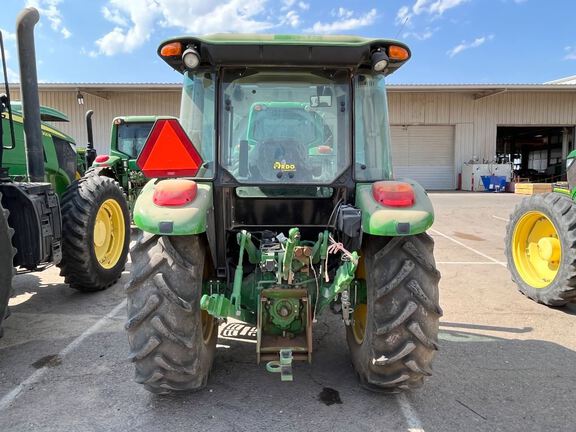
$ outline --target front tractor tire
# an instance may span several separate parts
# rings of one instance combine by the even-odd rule
[[[13,261],[15,253],[15,249],[12,244],[12,238],[14,234],[14,230],[9,226],[8,221],[9,211],[2,206],[1,201],[2,195],[0,192],[0,336],[2,336],[2,321],[8,314],[8,308],[9,300],[12,294],[12,281],[14,273]]]
[[[394,238],[371,236],[365,237],[363,248],[367,303],[355,305],[352,323],[347,328],[347,338],[353,364],[360,380],[361,385],[371,391],[392,392],[420,387],[425,376],[431,376],[431,363],[439,346],[437,342],[439,323],[442,311],[439,305],[439,287],[440,273],[436,268],[433,254],[434,242],[427,233],[411,236]]]
[[[207,250],[202,237],[196,236],[160,236],[144,233],[142,237],[133,247],[130,253],[132,262],[131,281],[127,288],[128,320],[125,326],[131,351],[130,359],[135,363],[135,380],[151,392],[161,394],[173,392],[198,390],[206,385],[213,360],[218,333],[216,320],[200,308]]]
[[[511,215],[506,234],[506,254],[508,266],[513,280],[523,294],[536,302],[551,306],[561,306],[576,300],[576,204],[567,196],[557,193],[547,193],[534,195],[523,199],[516,207]]]
[[[130,217],[127,203],[122,189],[114,179],[104,176],[88,175],[74,182],[64,193],[62,199],[62,259],[59,266],[67,284],[78,290],[88,292],[103,290],[111,286],[119,279],[126,265],[130,239]]]

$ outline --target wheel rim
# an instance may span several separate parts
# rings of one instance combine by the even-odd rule
[[[125,224],[123,212],[118,202],[113,199],[108,199],[102,203],[97,213],[93,233],[93,241],[95,254],[98,261],[101,266],[106,269],[111,269],[117,264],[121,256],[124,247],[125,229]]]
[[[540,289],[545,288],[552,283],[558,272],[562,255],[562,249],[557,229],[549,218],[540,211],[532,211],[523,215],[518,221],[513,232],[512,243],[513,258],[515,267],[523,281],[535,288]]]
[[[359,304],[354,307],[353,318],[352,331],[355,339],[358,344],[362,344],[365,337],[366,330],[367,314],[367,304]]]
[[[214,316],[210,315],[207,311],[203,310],[201,312],[203,339],[204,344],[208,344],[212,337],[213,332],[215,327],[214,324]]]

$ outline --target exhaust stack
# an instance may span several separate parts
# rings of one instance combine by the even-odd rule
[[[87,136],[88,140],[86,150],[86,158],[87,168],[91,167],[96,157],[96,151],[94,148],[93,131],[92,118],[93,114],[93,110],[86,111],[85,117],[87,132]]]
[[[20,69],[21,95],[24,121],[25,143],[28,174],[30,182],[45,182],[44,158],[42,138],[36,62],[34,36],[34,28],[39,19],[39,12],[33,7],[23,9],[17,19],[17,43]]]

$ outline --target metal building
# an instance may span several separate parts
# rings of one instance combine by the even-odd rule
[[[571,77],[546,84],[518,85],[389,85],[389,103],[394,164],[397,176],[414,178],[429,189],[450,190],[458,187],[463,164],[470,161],[510,161],[516,170],[529,176],[552,177],[558,173],[568,152],[573,148],[576,135],[576,82]],[[84,112],[89,109],[94,110],[95,142],[99,153],[106,153],[111,121],[117,115],[179,115],[180,84],[104,84],[40,84],[40,98],[43,105],[51,106],[68,114],[71,122],[57,126],[75,138],[80,145],[85,144]],[[18,98],[18,89],[16,85],[14,98]]]

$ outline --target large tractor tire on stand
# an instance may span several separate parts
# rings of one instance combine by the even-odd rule
[[[434,244],[432,238],[426,234],[393,238],[370,236],[365,237],[363,249],[367,298],[366,303],[355,306],[351,325],[347,327],[347,338],[354,366],[363,387],[373,391],[390,392],[420,387],[425,376],[431,375],[431,363],[438,348],[437,339],[440,318],[442,313],[439,303],[438,285],[441,273],[436,269],[433,253]]]
[[[130,241],[130,218],[127,203],[122,189],[116,181],[105,176],[89,175],[74,182],[65,192],[62,199],[62,260],[59,266],[66,282],[73,288],[83,291],[97,291],[109,287],[119,279],[125,267]]]
[[[2,321],[8,314],[8,306],[9,300],[12,294],[12,281],[14,272],[13,261],[15,253],[15,249],[12,244],[12,238],[14,233],[13,229],[9,226],[8,221],[9,211],[3,208],[1,203],[2,195],[0,192],[0,337],[3,333],[2,326]]]
[[[523,294],[537,302],[552,306],[560,306],[572,301],[576,301],[576,204],[567,196],[558,193],[537,194],[524,199],[516,207],[510,218],[506,235],[506,253],[508,265],[513,280]]]
[[[132,278],[127,289],[128,311],[128,320],[126,324],[132,360],[135,364],[135,380],[151,392],[161,394],[177,391],[197,390],[205,386],[211,369],[217,338],[217,321],[200,308],[207,250],[202,238],[198,236],[157,236],[145,233],[131,250]]]

